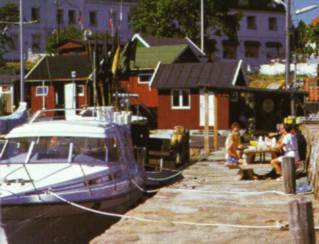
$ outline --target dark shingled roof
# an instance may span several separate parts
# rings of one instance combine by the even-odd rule
[[[234,78],[242,77],[244,86],[246,83],[245,76],[241,68],[238,73],[239,62],[233,62],[225,62],[203,63],[186,63],[166,64],[160,65],[158,70],[155,75],[152,83],[152,87],[159,89],[184,88],[195,88],[199,87],[220,88],[229,88],[234,87],[232,83]]]
[[[92,72],[92,65],[88,57],[89,56],[73,55],[67,56],[47,56],[39,61],[35,66],[26,76],[26,81],[67,81],[71,80],[71,71],[76,71],[77,75],[77,80],[88,80],[88,79]]]

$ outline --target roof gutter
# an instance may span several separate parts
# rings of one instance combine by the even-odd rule
[[[161,62],[159,61],[154,71],[150,81],[149,84],[149,89],[151,90],[152,85],[156,75],[158,71],[161,64]]]
[[[46,53],[44,56],[40,58],[40,60],[36,63],[38,64],[35,64],[32,68],[24,78],[25,80],[28,79],[28,78],[33,71],[37,68],[44,59],[45,57],[46,59],[47,55]]]
[[[190,38],[186,36],[185,39],[197,50],[204,56],[206,56],[205,52],[202,51]]]
[[[241,59],[240,59],[237,66],[236,71],[233,78],[232,85],[235,86],[236,84],[237,79],[239,74],[240,68],[241,70],[243,60]]]
[[[137,39],[141,42],[142,42],[145,47],[150,48],[151,46],[143,39],[139,33],[137,33],[133,35],[132,40],[133,42],[136,38]]]

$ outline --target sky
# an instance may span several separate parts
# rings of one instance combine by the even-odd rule
[[[310,12],[299,15],[295,15],[295,14],[292,16],[295,24],[297,20],[302,20],[307,23],[310,23],[312,19],[313,19],[318,16],[319,16],[319,0],[292,0],[292,9],[296,10],[297,9],[316,4],[318,5],[318,8],[311,11]]]

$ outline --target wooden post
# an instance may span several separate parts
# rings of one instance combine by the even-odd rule
[[[314,224],[313,213],[312,203],[310,200],[302,199],[300,200],[294,200],[289,203],[289,214],[288,218],[289,222],[289,231],[293,239],[293,243],[300,244],[315,244],[316,241],[315,236]]]
[[[296,174],[295,159],[292,157],[283,157],[282,167],[282,171],[284,184],[285,193],[290,194],[296,194]]]
[[[217,150],[218,150],[219,144],[218,132],[219,126],[219,101],[218,94],[215,94],[214,99],[214,149]]]
[[[205,96],[204,94],[205,102],[205,120],[204,137],[204,150],[206,155],[208,155],[210,151],[209,148],[209,96],[208,91],[209,90],[205,89]]]

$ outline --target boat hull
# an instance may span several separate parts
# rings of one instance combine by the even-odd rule
[[[120,218],[101,215],[77,208],[66,203],[58,203],[54,204],[39,204],[15,206],[2,206],[2,224],[6,233],[9,243],[86,243],[91,239],[102,232]],[[98,210],[104,212],[123,213],[133,206],[137,204],[142,195],[142,193],[136,189],[126,193],[110,198],[97,201],[91,201],[79,203],[81,205],[88,208]]]

